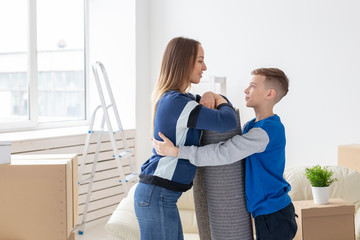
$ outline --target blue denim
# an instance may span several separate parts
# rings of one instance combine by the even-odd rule
[[[139,223],[141,236],[141,240],[183,240],[183,232],[179,212],[176,204],[182,193],[169,190],[165,188],[154,185],[142,183],[140,182],[135,190],[134,201],[135,212]]]

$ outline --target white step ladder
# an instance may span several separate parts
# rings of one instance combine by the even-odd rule
[[[135,165],[134,161],[130,161],[131,174],[125,176],[122,164],[122,161],[132,156],[132,153],[128,146],[118,112],[104,65],[100,62],[96,62],[92,67],[97,88],[101,104],[97,106],[92,115],[89,127],[89,130],[87,134],[83,151],[83,160],[79,169],[79,185],[85,182],[89,182],[86,198],[82,221],[76,228],[80,229],[78,232],[81,236],[84,232],[84,230],[92,188],[99,153],[103,134],[108,134],[112,147],[116,164],[119,171],[120,178],[119,182],[124,186],[124,191],[127,196],[129,188],[127,183],[136,180],[138,175],[135,170]],[[93,134],[98,134],[92,169],[90,177],[83,179],[85,165],[91,138]],[[95,120],[99,109],[102,109],[103,114],[101,119],[100,130],[95,130],[94,127]],[[119,152],[114,135],[120,133],[120,141],[122,142],[124,150]],[[109,112],[112,108],[117,125],[116,131],[114,131],[111,122]],[[111,104],[106,103],[102,86],[105,84],[107,93]],[[99,78],[98,69],[101,69],[102,79]]]

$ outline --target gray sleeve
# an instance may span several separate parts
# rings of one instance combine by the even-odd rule
[[[212,166],[225,165],[233,163],[249,156],[255,153],[263,152],[266,148],[269,142],[269,137],[265,130],[258,128],[254,128],[250,130],[250,131],[243,135],[237,135],[233,137],[225,142],[221,142],[219,143],[206,145],[201,147],[191,146],[180,146],[179,151],[178,158],[187,159],[193,164],[197,166]]]

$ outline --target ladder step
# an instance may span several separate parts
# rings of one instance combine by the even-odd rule
[[[138,174],[136,173],[132,173],[128,175],[125,177],[125,182],[130,182],[134,180],[138,177]],[[121,178],[119,181],[120,182],[122,182]]]
[[[125,159],[129,157],[130,157],[132,152],[128,150],[125,151],[121,152],[120,151],[119,156],[120,158]],[[115,157],[115,155],[112,156]]]
[[[108,131],[102,130],[92,130],[91,133],[98,133],[96,134],[101,133],[108,133]],[[89,130],[89,132],[90,132],[90,131]]]
[[[138,177],[138,174],[136,173],[132,173],[126,176],[126,181],[129,182],[133,181],[134,179]]]
[[[89,135],[91,133],[98,133],[109,134],[109,131],[107,130],[103,130],[99,129],[101,130],[90,130],[88,131]],[[123,132],[123,130],[116,130],[118,131],[113,131],[113,134],[115,134]]]

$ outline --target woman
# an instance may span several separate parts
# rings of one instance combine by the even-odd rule
[[[202,98],[191,94],[187,92],[191,85],[199,83],[203,72],[207,69],[204,60],[204,50],[198,41],[181,37],[173,38],[168,44],[163,56],[160,75],[153,93],[153,120],[154,138],[159,140],[158,133],[162,132],[176,145],[199,145],[200,134],[203,129],[223,132],[233,129],[237,126],[235,112],[231,104],[223,96],[210,92],[205,93]],[[183,239],[181,223],[176,203],[182,193],[191,188],[196,169],[187,159],[181,159],[157,155],[153,149],[153,155],[142,165],[139,183],[135,192],[135,210],[139,223],[142,240],[178,240]]]

